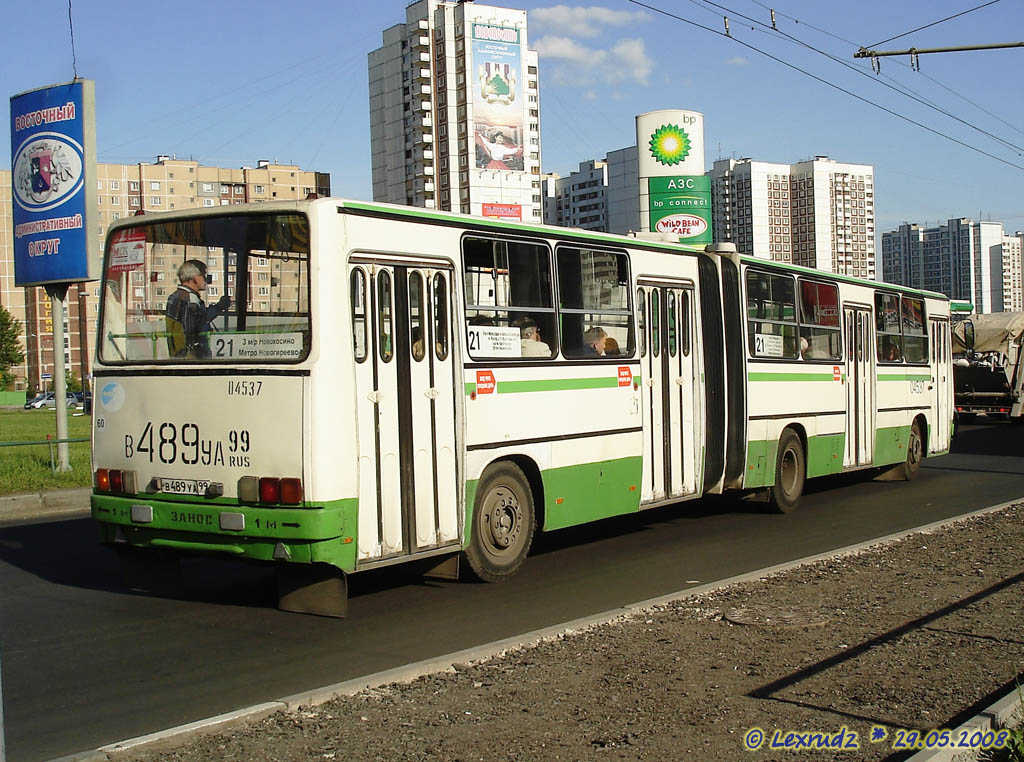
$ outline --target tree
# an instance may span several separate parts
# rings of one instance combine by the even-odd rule
[[[21,326],[4,306],[0,304],[0,390],[9,390],[13,384],[15,378],[10,369],[22,363],[26,359],[19,340]]]

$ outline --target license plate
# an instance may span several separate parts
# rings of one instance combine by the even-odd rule
[[[165,493],[185,495],[204,495],[210,482],[209,480],[199,480],[173,479],[163,478],[160,482],[160,491]]]

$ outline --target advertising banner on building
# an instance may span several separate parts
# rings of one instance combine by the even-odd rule
[[[467,86],[471,86],[473,110],[472,118],[475,148],[475,168],[482,169],[524,171],[524,139],[522,81],[522,56],[518,29],[473,22],[472,29],[471,64],[467,66]]]
[[[698,112],[681,110],[661,110],[636,116],[641,228],[646,230],[677,235],[681,243],[702,247],[712,241],[710,179],[705,176],[703,137],[703,115]]]
[[[490,203],[482,203],[482,216],[492,218],[509,221],[522,221],[522,205],[518,204]]]
[[[80,80],[49,86],[12,96],[10,100],[12,155],[12,197],[14,236],[15,285],[20,287],[97,279],[99,268],[97,231],[98,221],[95,157],[94,85],[91,80]]]

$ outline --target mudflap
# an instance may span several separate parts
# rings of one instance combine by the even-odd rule
[[[277,566],[277,578],[278,608],[285,611],[341,618],[347,616],[347,576],[336,567],[326,564],[310,564],[284,563]]]
[[[184,597],[184,585],[179,555],[164,552],[128,547],[116,547],[120,559],[123,583],[128,589],[141,591],[164,597]]]

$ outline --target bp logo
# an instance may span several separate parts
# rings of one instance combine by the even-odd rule
[[[691,144],[689,137],[683,129],[675,125],[662,125],[653,133],[649,142],[651,154],[656,161],[669,166],[678,164],[684,160],[690,152]]]

